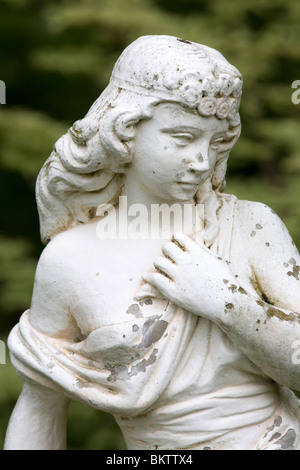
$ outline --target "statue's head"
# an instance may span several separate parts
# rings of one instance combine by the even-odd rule
[[[173,102],[197,112],[204,117],[214,116],[219,120],[227,119],[229,125],[225,140],[220,143],[218,157],[211,181],[211,187],[216,191],[223,191],[227,161],[229,153],[240,133],[239,107],[242,90],[242,79],[240,73],[217,51],[209,47],[174,37],[166,36],[146,36],[138,39],[124,50],[114,67],[109,85],[92,106],[85,118],[76,122],[56,144],[53,152],[40,173],[37,184],[37,199],[40,216],[42,237],[45,242],[54,234],[77,224],[86,222],[95,215],[98,204],[117,201],[126,169],[134,157],[132,150],[132,146],[138,123],[143,119],[151,119],[157,104],[165,102]]]
[[[215,115],[220,119],[236,119],[238,112],[242,90],[242,78],[237,69],[228,63],[226,59],[217,51],[209,47],[174,37],[166,36],[146,36],[140,38],[126,48],[118,60],[112,73],[110,84],[117,88],[130,91],[148,97],[155,97],[163,101],[174,101],[190,108],[197,109],[200,115],[205,116]]]

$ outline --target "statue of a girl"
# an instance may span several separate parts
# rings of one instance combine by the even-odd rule
[[[300,449],[299,404],[291,389],[300,390],[300,369],[293,357],[295,342],[300,336],[299,254],[282,222],[268,207],[260,203],[237,200],[234,196],[223,194],[228,156],[240,133],[239,107],[242,85],[241,75],[220,53],[208,47],[170,36],[146,36],[138,39],[125,50],[115,65],[110,83],[83,120],[76,122],[66,135],[59,139],[38,177],[37,193],[42,239],[47,245],[39,261],[30,311],[25,312],[8,338],[13,365],[24,380],[24,387],[11,418],[6,437],[6,449],[65,449],[67,407],[71,398],[114,415],[129,449],[230,449]],[[133,215],[121,213],[120,197],[126,198],[127,208],[141,204],[151,215],[152,205],[204,206],[203,229],[194,234],[179,232],[163,243],[160,238],[100,237],[97,227],[117,214],[119,230]]]

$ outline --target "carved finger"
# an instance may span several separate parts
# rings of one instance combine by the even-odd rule
[[[154,265],[157,270],[166,275],[171,279],[172,279],[172,272],[174,268],[174,263],[168,259],[164,257],[159,257],[154,261]]]
[[[195,247],[196,243],[189,237],[183,233],[179,232],[181,233],[178,233],[174,234],[173,239],[174,242],[181,247],[185,251],[190,251]]]
[[[179,260],[182,255],[183,251],[182,250],[176,243],[172,242],[166,242],[162,247],[162,251],[165,256],[175,263]]]
[[[174,287],[174,283],[167,277],[162,274],[158,273],[148,273],[143,276],[144,280],[156,288],[168,297],[169,297],[170,293],[170,289]]]

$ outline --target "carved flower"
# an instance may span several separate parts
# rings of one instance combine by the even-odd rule
[[[221,94],[225,96],[229,96],[232,92],[234,87],[234,82],[231,76],[227,74],[220,74],[219,79],[219,87]]]
[[[200,100],[198,107],[198,109],[199,113],[204,116],[210,116],[215,114],[217,107],[217,101],[215,98],[211,97],[205,97]]]
[[[228,100],[229,102],[229,110],[228,117],[229,119],[233,119],[238,111],[239,105],[239,100],[235,99],[236,98],[232,98]]]
[[[186,81],[185,81],[181,89],[182,96],[189,106],[197,106],[201,98],[201,90],[199,81],[195,79],[190,79]]]
[[[215,92],[216,94],[217,88],[216,79],[211,75],[212,76],[208,76],[203,80],[202,87],[202,91],[203,91],[205,96],[209,95],[210,96],[214,96]]]
[[[242,91],[242,82],[239,78],[235,78],[234,81],[233,87],[232,94],[235,98],[240,98]]]
[[[216,114],[219,119],[223,119],[227,118],[231,109],[230,102],[231,101],[227,98],[220,98],[218,102],[218,108],[216,112]]]

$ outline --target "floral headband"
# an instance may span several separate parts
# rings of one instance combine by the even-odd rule
[[[238,112],[239,108],[242,91],[242,82],[240,78],[233,78],[229,73],[222,73],[216,78],[212,73],[202,80],[199,73],[195,72],[186,73],[183,78],[175,78],[171,77],[158,80],[158,74],[152,76],[152,80],[147,77],[144,82],[144,86],[137,85],[125,80],[118,79],[115,75],[112,81],[115,86],[149,96],[155,96],[159,98],[175,101],[179,101],[192,108],[197,109],[200,115],[205,116],[210,116],[215,115],[220,119],[233,119]]]

